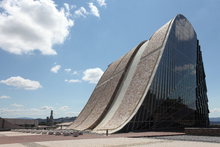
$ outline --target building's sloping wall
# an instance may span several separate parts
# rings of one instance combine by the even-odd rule
[[[77,118],[74,122],[70,127],[71,128],[75,129],[77,127],[86,119],[95,106],[98,101],[99,98],[96,97],[98,97],[97,95],[101,93],[104,89],[105,87],[104,83],[106,83],[109,78],[110,80],[110,78],[113,74],[119,63],[121,62],[122,58],[121,56],[121,58],[109,65],[109,66],[102,76],[93,92],[90,98],[87,103],[84,107],[82,111],[80,113]]]
[[[118,60],[112,63],[105,72],[99,81],[96,87],[86,105],[72,125],[68,128],[80,130],[91,129],[96,127],[100,121],[104,118],[106,113],[114,100],[118,90],[120,86],[124,76],[132,60],[136,53],[143,43],[142,42],[139,46],[133,49],[124,56]],[[163,44],[166,34],[169,28],[170,22],[169,22],[156,32],[154,34],[149,41],[149,46],[145,47],[144,51],[141,55],[141,60],[137,65],[134,77],[132,77],[132,81],[119,107],[113,116],[110,120],[105,126],[99,127],[98,126],[99,130],[106,129],[106,127],[115,131],[131,118],[131,116],[137,108],[136,108],[142,98],[149,81],[155,65],[160,54],[160,51],[154,52],[161,48]]]
[[[95,131],[100,132],[105,131],[107,128],[111,134],[112,133],[115,132],[119,130],[125,125],[127,124],[132,117],[137,111],[141,104],[144,99],[146,92],[149,87],[150,81],[153,77],[152,75],[155,70],[156,65],[158,62],[159,56],[161,55],[161,51],[167,32],[168,32],[171,21],[170,21],[162,27],[156,32],[154,34],[148,42],[147,46],[145,47],[140,60],[136,67],[135,66],[136,69],[131,81],[129,84],[128,88],[118,108],[114,113],[112,117],[104,126],[100,127],[98,126],[95,130]]]
[[[79,115],[79,116],[69,128],[80,130],[91,129],[95,127],[99,122],[105,114],[110,106],[115,97],[115,95],[121,83],[122,78],[123,80],[123,76],[126,72],[128,64],[129,65],[139,48],[144,42],[141,43],[121,58],[110,65],[99,81],[94,91],[86,105],[82,111]]]

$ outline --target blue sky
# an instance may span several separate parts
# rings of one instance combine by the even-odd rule
[[[78,114],[86,103],[92,92],[98,79],[105,70],[109,64],[123,55],[143,40],[149,39],[150,36],[165,23],[180,13],[186,16],[195,28],[202,49],[208,90],[210,117],[220,117],[220,99],[219,95],[220,71],[217,64],[220,63],[219,53],[220,29],[220,0],[186,0],[182,1],[178,0],[106,0],[34,0],[0,0],[0,11],[0,117],[31,117],[36,118],[48,116],[52,108],[54,111],[54,117],[69,116],[74,116]]]

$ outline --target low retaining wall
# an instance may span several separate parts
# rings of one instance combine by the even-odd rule
[[[220,128],[185,128],[185,133],[189,135],[194,135],[209,136],[220,136]]]

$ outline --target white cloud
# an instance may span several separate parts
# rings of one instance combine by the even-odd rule
[[[54,110],[54,117],[56,118],[70,116],[68,117],[76,116],[80,113],[79,112],[75,112],[68,106],[67,106],[63,105],[65,106],[54,107],[56,108],[49,106],[45,106],[37,108],[29,108],[25,106],[26,107],[0,107],[0,116],[4,118],[5,117],[9,118],[22,117],[40,118],[45,118],[50,115],[50,110]]]
[[[52,110],[54,108],[50,106],[44,106],[40,108],[43,110]]]
[[[69,11],[70,9],[68,4],[65,4],[65,7],[61,7],[60,10],[56,7],[56,5],[53,0],[4,0],[0,2],[0,9],[2,10],[0,14],[0,48],[8,52],[15,54],[25,54],[32,53],[36,50],[40,51],[43,55],[54,55],[58,53],[52,48],[54,44],[62,44],[68,35],[69,34],[69,30],[74,24],[73,20],[69,19]]]
[[[100,17],[99,11],[97,7],[92,3],[88,3],[88,5],[90,9],[90,13],[95,16],[98,17]]]
[[[13,86],[17,88],[21,88],[27,90],[34,90],[38,89],[42,87],[41,84],[37,81],[33,81],[28,79],[24,79],[23,77],[18,76],[16,77],[11,77],[5,80],[1,80],[0,83],[1,83],[5,84],[9,86]]]
[[[67,11],[70,11],[70,5],[68,3],[64,3],[64,7],[65,7]]]
[[[54,73],[58,73],[59,69],[60,71],[61,65],[54,65],[56,66],[52,67],[50,71]]]
[[[214,108],[210,110],[210,113],[220,113],[220,108]]]
[[[68,68],[63,70],[67,71],[65,72],[70,72],[71,70],[72,69]]]
[[[48,110],[39,108],[28,108],[20,106],[16,107],[16,105],[12,108],[0,108],[0,115],[3,117],[9,117],[13,118],[18,117],[33,117],[40,118],[38,117],[45,118],[47,115],[48,117]]]
[[[59,110],[64,111],[66,111],[70,109],[69,106],[63,106],[59,108]]]
[[[75,75],[79,74],[79,72],[75,70],[76,71],[72,71],[72,69],[71,68],[68,68],[64,69],[64,71],[73,75]]]
[[[14,103],[15,104],[11,104],[11,106],[16,107],[23,107],[23,105]]]
[[[74,12],[76,16],[79,16],[77,17],[81,16],[85,17],[89,14],[85,8],[84,7],[80,7],[79,9]]]
[[[76,75],[78,74],[78,71],[72,71],[74,72],[71,74]]]
[[[66,78],[65,82],[72,83],[80,83],[82,81],[77,79],[72,79],[68,80]]]
[[[83,72],[84,75],[82,79],[85,81],[88,81],[90,83],[95,83],[96,84],[101,77],[103,73],[103,71],[99,68],[90,68],[92,69],[88,69]]]
[[[69,5],[68,3],[64,3],[64,8],[66,9],[65,13],[66,17],[69,17],[73,15],[70,13],[71,9],[76,8],[76,5]]]
[[[106,2],[104,1],[106,0],[97,0],[97,4],[98,2],[99,6],[103,7],[101,6],[107,6]]]
[[[0,95],[0,99],[10,99],[10,96],[8,96],[2,95],[1,97]]]

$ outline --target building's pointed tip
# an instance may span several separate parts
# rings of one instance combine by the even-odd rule
[[[180,13],[175,16],[184,16],[184,15]]]
[[[182,14],[177,14],[174,19],[179,18],[185,18],[186,20],[186,17]]]

